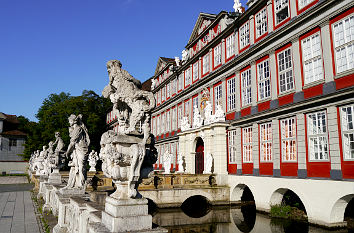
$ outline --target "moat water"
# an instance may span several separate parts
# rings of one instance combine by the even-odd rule
[[[193,206],[190,208],[185,208],[163,209],[156,209],[153,214],[153,223],[165,228],[168,229],[169,233],[185,233],[189,232],[198,233],[221,233],[236,232],[275,233],[319,233],[328,232],[335,233],[354,232],[346,229],[329,230],[310,225],[306,222],[298,222],[294,221],[270,218],[269,215],[257,213],[254,205],[246,205],[230,207],[226,206],[218,207],[208,207],[196,208]]]

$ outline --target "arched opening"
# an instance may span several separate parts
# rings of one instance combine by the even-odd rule
[[[238,184],[234,189],[231,195],[231,204],[238,204],[238,206],[232,208],[231,211],[232,217],[234,222],[238,229],[242,232],[251,232],[255,224],[256,218],[256,209],[255,202],[253,194],[248,186],[244,184]]]
[[[345,210],[344,215],[344,220],[347,222],[348,232],[353,233],[354,233],[354,196],[349,202]]]
[[[187,199],[182,203],[181,208],[184,213],[188,216],[194,218],[199,218],[204,216],[209,213],[209,212],[211,209],[211,205],[209,201],[206,197],[199,195],[195,195],[197,196],[192,196]]]
[[[292,207],[296,207],[298,209],[302,211],[307,215],[305,207],[301,200],[296,193],[295,193],[291,190],[288,189],[284,194],[283,197],[282,201],[282,205],[287,205]]]
[[[195,174],[203,174],[204,168],[204,143],[202,139],[203,138],[198,137],[197,139],[195,153]]]

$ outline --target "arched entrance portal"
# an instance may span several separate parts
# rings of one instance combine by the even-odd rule
[[[204,168],[204,143],[202,139],[198,137],[196,145],[195,162],[195,174],[203,174]]]

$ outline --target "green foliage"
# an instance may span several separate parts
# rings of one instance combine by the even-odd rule
[[[54,135],[56,131],[60,132],[62,138],[67,146],[70,140],[68,129],[69,125],[68,118],[71,114],[82,114],[84,123],[88,129],[91,141],[90,148],[91,149],[98,151],[100,147],[99,143],[101,135],[106,129],[106,113],[113,107],[109,100],[98,95],[93,91],[84,90],[81,96],[72,96],[68,93],[51,94],[44,100],[36,115],[38,122],[30,122],[26,117],[21,117],[20,122],[21,122],[20,126],[28,135],[25,145],[24,155],[25,159],[29,159],[32,152],[36,150],[41,150],[44,145],[48,145],[49,142],[55,140]]]
[[[271,205],[270,215],[271,217],[288,219],[304,221],[308,220],[306,215],[305,212],[295,207],[293,207],[289,205],[273,205],[272,207]]]

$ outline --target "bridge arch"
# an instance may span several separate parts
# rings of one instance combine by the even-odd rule
[[[305,203],[305,202],[304,198],[301,197],[301,193],[299,196],[299,193],[292,190],[288,188],[277,188],[272,194],[269,202],[270,206],[276,205],[280,205],[284,202],[284,198],[286,194],[289,194],[291,197],[300,202],[299,205],[299,209],[303,209],[306,214],[307,214],[308,207]],[[291,205],[290,203],[286,203],[286,204],[290,204]]]
[[[244,194],[248,194],[252,195],[252,199],[254,200],[254,195],[252,191],[248,186],[242,183],[237,185],[236,185],[233,190],[231,194],[230,199],[231,203],[234,202],[238,202],[243,201]],[[248,199],[247,201],[249,201]],[[248,193],[245,193],[246,192]]]
[[[331,212],[330,217],[333,222],[343,222],[346,209],[347,208],[349,203],[351,202],[352,204],[354,201],[354,194],[349,194],[342,197],[335,202],[331,210]],[[352,206],[351,208],[353,208]]]

